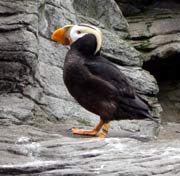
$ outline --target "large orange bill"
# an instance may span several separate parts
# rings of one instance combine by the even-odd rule
[[[70,43],[70,39],[67,34],[67,31],[74,25],[67,25],[62,28],[58,28],[60,29],[55,30],[51,36],[51,39],[55,41],[64,45],[69,45]]]
[[[65,45],[65,30],[62,28],[60,28],[55,31],[53,33],[51,37],[51,39],[55,41],[64,45]]]

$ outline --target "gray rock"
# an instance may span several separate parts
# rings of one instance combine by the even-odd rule
[[[8,94],[3,94],[1,95],[0,96],[0,115],[1,113],[0,119],[0,123],[3,127],[3,125],[20,124],[27,123],[31,120],[32,120],[33,114],[32,110],[34,105],[34,102],[23,96],[18,94],[12,94],[6,95]]]
[[[160,59],[166,59],[172,57],[172,56],[180,53],[180,43],[172,42],[172,43],[161,45],[163,46],[160,46],[147,54],[146,57],[146,61],[151,60],[151,58],[155,58],[156,57]]]
[[[144,7],[144,11],[136,15],[130,16],[129,15],[127,19],[129,23],[130,42],[137,50],[141,52],[142,57],[144,61],[144,68],[154,75],[158,82],[160,92],[158,96],[164,110],[164,114],[163,112],[162,115],[164,121],[175,121],[179,122],[179,117],[180,117],[178,105],[179,97],[178,99],[179,85],[179,69],[180,64],[179,60],[180,50],[180,42],[179,37],[180,29],[179,22],[180,16],[179,12],[180,6],[179,2],[172,0],[174,1],[164,2],[163,1],[156,3],[152,2],[151,6]],[[176,97],[175,99],[172,97]]]
[[[127,75],[132,84],[138,92],[145,95],[148,94],[155,95],[159,92],[157,83],[153,76],[149,74],[150,73],[144,70],[140,67],[126,67],[118,66],[121,71],[126,75]],[[148,83],[147,81],[148,79]]]
[[[127,42],[126,42],[119,37],[118,35],[108,31],[104,30],[103,31],[103,40],[102,55],[104,56],[113,62],[119,64],[119,65],[136,66],[142,66],[142,58],[140,57],[140,53],[136,50]]]
[[[103,0],[105,1],[97,0],[87,1],[79,0],[75,0],[73,4],[75,9],[79,15],[80,17],[80,22],[89,22],[95,25],[98,25],[110,31],[116,32],[117,33],[122,37],[126,37],[127,35],[127,29],[128,25],[127,22],[123,16],[121,11],[118,6],[115,2],[114,0]]]
[[[1,119],[1,123],[5,125],[12,124],[19,124],[28,123],[33,119],[33,115],[34,101],[24,96],[23,95],[23,89],[28,86],[38,84],[34,78],[34,75],[37,68],[38,52],[37,26],[38,24],[38,7],[39,3],[34,1],[30,1],[26,4],[25,1],[6,1],[8,2],[2,1],[0,3],[1,20],[0,25],[1,34],[0,35],[0,46],[1,50],[0,59],[1,63],[0,64],[1,69],[0,74],[0,85],[1,101],[0,99],[1,107],[1,111],[0,115]]]
[[[153,53],[153,50],[168,44],[179,44],[179,34],[180,30],[179,23],[179,13],[180,4],[175,1],[170,1],[172,2],[165,3],[163,2],[155,3],[149,7],[145,8],[144,13],[140,13],[137,15],[133,16],[129,16],[127,19],[129,23],[129,30],[130,36],[129,36],[132,40],[133,45],[139,50],[143,52],[148,52],[143,55],[145,60],[147,60],[146,55],[147,54],[148,56],[149,51]]]
[[[170,123],[163,127],[158,139],[144,142],[142,142],[134,137],[120,137],[120,133],[114,133],[116,138],[110,136],[105,139],[76,138],[69,135],[67,131],[67,126],[64,124],[48,125],[44,128],[36,128],[31,126],[23,125],[19,129],[19,126],[13,126],[5,128],[1,128],[0,139],[1,142],[0,147],[0,152],[1,156],[0,161],[0,175],[28,175],[32,176],[41,175],[53,176],[60,175],[119,175],[152,175],[152,173],[158,175],[178,175],[179,173],[180,152],[179,147],[180,147],[179,138],[180,133],[176,132],[179,130],[179,125]],[[61,135],[63,132],[66,137]]]

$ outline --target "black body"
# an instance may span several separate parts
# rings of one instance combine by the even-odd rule
[[[98,54],[94,55],[96,48],[96,38],[92,34],[88,34],[83,37],[79,39],[71,45],[71,48],[68,52],[65,59],[64,68],[64,76],[63,74],[65,84],[70,93],[78,102],[82,106],[86,109],[100,116],[102,120],[106,121],[126,119],[137,119],[148,118],[153,119],[149,112],[150,108],[147,103],[142,100],[128,81],[127,77],[112,63],[103,57]]]

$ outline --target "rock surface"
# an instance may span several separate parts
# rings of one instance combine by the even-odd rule
[[[155,175],[180,175],[180,143],[179,139],[180,135],[180,125],[169,123],[162,129],[158,139],[145,142],[143,142],[132,137],[122,136],[119,130],[116,133],[111,131],[108,138],[104,139],[80,138],[82,137],[76,138],[69,134],[68,126],[64,124],[49,125],[44,128],[36,128],[31,126],[23,125],[19,129],[19,126],[12,126],[5,128],[1,127],[0,140],[1,143],[0,148],[1,159],[0,157],[0,175],[4,176],[19,175],[37,176],[76,175],[123,175],[121,176],[140,175],[148,176]]]
[[[180,33],[180,5],[179,1],[171,0],[173,1],[165,1],[161,0],[157,2],[153,1],[143,1],[145,2],[139,1],[132,1],[118,0],[119,5],[124,4],[130,4],[130,7],[134,7],[134,9],[138,9],[132,14],[126,14],[129,27],[129,37],[130,41],[137,50],[141,52],[142,57],[144,61],[144,65],[143,68],[150,71],[150,73],[154,75],[158,83],[160,91],[159,96],[158,96],[161,104],[164,110],[162,114],[162,120],[167,121],[175,121],[179,122],[180,118],[179,107],[179,100],[180,90],[179,88],[180,74],[179,70],[180,62],[179,58],[180,54],[180,39],[179,41]],[[122,6],[122,11],[127,11],[127,6]],[[143,7],[143,3],[147,5]]]
[[[180,124],[173,123],[163,124],[158,139],[153,140],[160,130],[152,121],[127,121],[113,122],[107,139],[97,140],[78,137],[71,134],[69,129],[74,126],[94,126],[98,119],[95,115],[81,108],[69,94],[64,86],[62,75],[64,58],[68,48],[55,43],[50,40],[51,33],[57,28],[67,24],[78,23],[88,23],[93,24],[101,28],[103,33],[103,43],[102,54],[117,65],[128,77],[142,97],[151,105],[153,114],[159,116],[161,107],[156,96],[159,90],[158,83],[160,87],[160,101],[165,109],[163,116],[164,121],[177,121],[179,106],[179,81],[176,80],[175,85],[167,84],[167,80],[160,77],[166,73],[157,76],[157,71],[162,65],[161,61],[166,58],[165,68],[168,68],[169,57],[177,61],[175,65],[179,66],[178,56],[180,46],[179,41],[179,3],[174,1],[151,3],[147,9],[143,5],[149,1],[135,3],[133,1],[119,0],[117,5],[114,0],[78,0],[74,1],[52,0],[12,0],[6,1],[0,0],[0,51],[0,137],[0,175],[62,175],[145,175],[179,175],[180,145],[178,140],[180,132]],[[132,17],[126,9],[129,2],[130,8],[134,9]],[[176,72],[171,71],[170,81],[178,72],[179,68]],[[154,65],[158,66],[152,72]],[[170,111],[174,107],[174,114]],[[153,59],[159,63],[154,64]],[[122,14],[125,10],[128,14]],[[170,70],[175,70],[173,66]],[[144,70],[147,69],[150,73]],[[156,79],[151,74],[155,75]]]

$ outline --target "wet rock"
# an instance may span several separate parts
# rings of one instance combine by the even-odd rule
[[[1,128],[0,141],[0,152],[1,156],[0,161],[0,175],[28,175],[32,176],[43,175],[53,176],[60,175],[95,175],[93,174],[104,175],[110,174],[117,175],[162,175],[178,175],[180,171],[179,168],[180,158],[179,141],[180,133],[178,133],[179,125],[170,123],[163,127],[157,140],[151,140],[148,142],[142,142],[134,138],[126,136],[117,138],[117,134],[115,134],[116,138],[113,138],[113,134],[108,134],[112,136],[105,139],[81,138],[76,138],[69,135],[67,131],[67,125],[51,125],[44,128],[35,128],[31,126],[23,125],[19,129],[19,126],[12,126],[5,129]],[[63,132],[65,136],[62,136]]]

